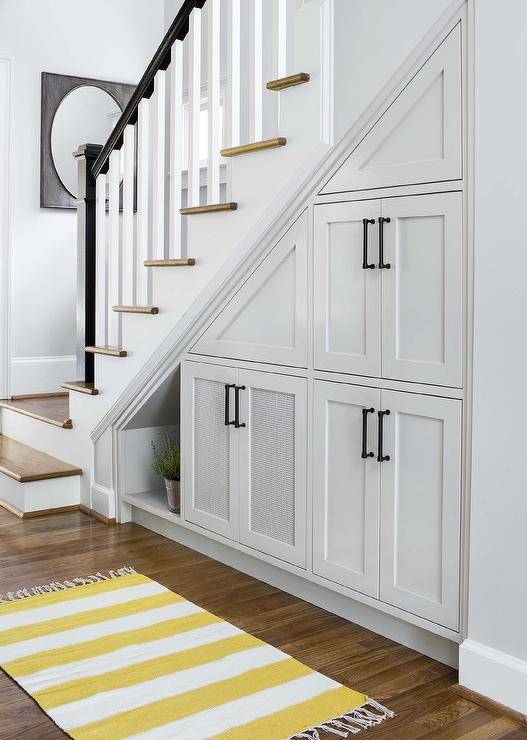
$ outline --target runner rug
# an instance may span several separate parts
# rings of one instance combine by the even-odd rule
[[[126,568],[108,573],[0,596],[0,665],[71,738],[113,740],[118,738],[181,739],[223,738],[277,740],[305,738],[315,740],[323,733],[336,737],[352,736],[395,715],[377,702],[314,671],[288,655],[228,623],[132,569]]]

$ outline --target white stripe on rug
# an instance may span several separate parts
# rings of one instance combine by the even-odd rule
[[[239,629],[227,622],[218,622],[213,624],[156,641],[142,642],[116,650],[110,653],[89,658],[79,661],[52,667],[23,677],[17,677],[17,680],[28,693],[34,694],[50,687],[83,678],[87,678],[105,674],[110,671],[122,669],[134,664],[173,654],[235,636],[244,633]]]
[[[179,602],[156,609],[141,611],[125,617],[116,618],[74,629],[64,631],[7,645],[0,647],[0,663],[5,663],[42,652],[63,647],[74,646],[79,643],[128,631],[150,626],[157,623],[204,611],[190,602]]]
[[[289,656],[268,645],[264,645],[245,650],[212,662],[123,688],[102,693],[48,710],[48,715],[65,730],[81,725],[85,717],[90,716],[90,722],[102,720],[122,712],[127,712],[161,700],[187,693],[218,682],[239,676],[249,671],[286,660]]]
[[[340,688],[340,684],[320,674],[314,673],[300,678],[221,705],[205,711],[191,715],[182,719],[133,736],[137,740],[166,740],[170,738],[185,738],[185,740],[202,740],[213,737],[232,728],[243,725],[313,698],[331,689]]]
[[[155,582],[150,582],[90,596],[79,597],[79,598],[50,605],[13,613],[0,617],[0,633],[7,630],[71,616],[100,608],[116,605],[166,592],[169,590]]]

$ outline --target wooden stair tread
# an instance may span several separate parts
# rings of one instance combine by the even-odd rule
[[[113,347],[107,347],[89,346],[85,348],[85,352],[92,354],[96,354],[115,357],[127,357],[127,351],[121,348]]]
[[[74,381],[70,382],[61,383],[61,387],[69,391],[73,391],[83,393],[89,395],[98,395],[99,392],[95,385],[91,383],[87,383],[79,381]]]
[[[283,147],[287,144],[287,139],[284,137],[277,137],[271,139],[245,144],[240,146],[223,149],[220,153],[222,157],[231,157],[238,156],[250,153]]]
[[[298,73],[270,81],[267,83],[266,88],[272,91],[280,91],[287,88],[304,84],[310,81],[310,75],[307,73]]]
[[[0,472],[21,483],[71,476],[82,475],[82,469],[76,467],[21,443],[0,433]]]
[[[156,306],[131,306],[120,305],[112,307],[114,312],[123,313],[140,314],[155,315],[159,314],[159,308]]]
[[[222,212],[230,211],[234,211],[238,209],[238,204],[235,202],[227,202],[225,203],[219,203],[193,207],[181,208],[179,213],[182,215],[191,215]]]
[[[146,260],[144,263],[145,266],[150,267],[169,267],[190,266],[194,266],[196,262],[194,258],[181,258],[179,259],[158,259]]]
[[[46,394],[23,397],[17,397],[7,400],[0,400],[0,407],[22,414],[64,429],[72,429],[73,425],[69,415],[69,396],[67,393],[55,394],[57,395]]]

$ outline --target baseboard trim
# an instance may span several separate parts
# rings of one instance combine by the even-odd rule
[[[182,527],[174,526],[171,522],[132,506],[132,521],[159,534],[273,586],[372,631],[453,667],[457,667],[458,644],[448,639],[343,595],[304,578],[212,539],[206,536]]]
[[[102,514],[81,504],[78,508],[85,514],[94,518],[103,523],[107,525],[116,525],[116,518],[109,518]]]
[[[95,482],[93,482],[91,486],[91,498],[90,503],[91,511],[98,514],[102,517],[101,521],[107,520],[107,523],[116,521],[115,504],[115,494],[113,490]]]
[[[460,684],[455,684],[448,689],[455,694],[485,709],[507,717],[519,723],[527,726],[527,715],[517,711],[465,687]]]
[[[73,505],[48,509],[24,512],[11,504],[0,499],[0,506],[21,519],[31,519],[51,515],[65,513],[73,511],[78,511],[80,507],[79,505]]]
[[[494,704],[501,705],[499,711],[503,713],[507,709],[523,716],[527,715],[527,662],[516,657],[467,638],[461,645],[459,656],[460,661],[459,674],[459,683],[462,688],[471,692]]]

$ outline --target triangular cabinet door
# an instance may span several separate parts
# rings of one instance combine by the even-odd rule
[[[321,192],[325,194],[393,186],[454,180],[462,178],[462,77],[461,24],[458,24],[450,33],[323,188]]]
[[[307,211],[304,212],[258,266],[193,347],[191,353],[300,367],[307,367],[307,244],[308,224]]]

